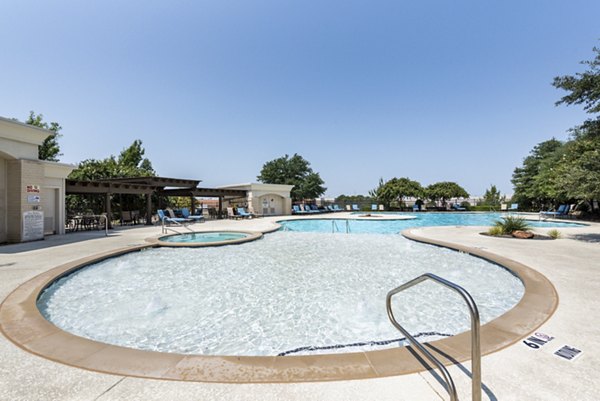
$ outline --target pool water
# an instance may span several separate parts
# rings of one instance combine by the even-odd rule
[[[408,228],[434,226],[492,226],[497,221],[501,220],[507,214],[495,213],[409,213],[379,213],[375,214],[411,216],[415,219],[397,220],[380,220],[374,219],[366,220],[344,219],[336,219],[334,214],[328,216],[335,218],[321,219],[285,220],[280,222],[282,231],[321,232],[346,232],[347,224],[350,232],[357,233],[396,234]],[[581,227],[581,224],[567,222],[541,221],[527,220],[527,224],[533,227],[551,228],[572,227]]]
[[[217,242],[235,240],[245,238],[249,235],[244,233],[228,232],[208,232],[206,233],[189,233],[166,236],[159,238],[159,241],[165,242],[180,243],[200,243]]]
[[[476,257],[442,248],[409,241],[400,235],[355,233],[350,235],[277,231],[260,240],[230,247],[178,248],[159,247],[112,258],[86,267],[56,282],[43,292],[38,301],[38,308],[47,319],[60,328],[77,335],[103,342],[138,349],[189,354],[224,355],[276,355],[299,349],[304,353],[315,353],[305,348],[340,347],[339,349],[315,352],[351,352],[401,346],[400,333],[388,322],[384,298],[389,290],[425,272],[437,274],[462,286],[470,292],[478,305],[483,323],[495,318],[514,306],[521,298],[524,290],[521,281],[505,269]],[[455,334],[470,329],[469,316],[463,300],[451,291],[431,282],[425,282],[394,297],[394,311],[401,324],[414,334],[423,333]],[[419,338],[424,341],[440,338],[439,334]]]

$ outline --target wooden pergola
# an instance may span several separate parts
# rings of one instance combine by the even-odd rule
[[[183,197],[190,196],[193,214],[195,210],[194,197],[211,197],[219,199],[219,213],[222,213],[222,205],[224,199],[246,198],[246,191],[242,190],[211,188],[202,188],[198,187],[200,180],[195,180],[161,177],[154,176],[150,177],[139,177],[119,178],[89,181],[77,180],[66,180],[66,194],[87,195],[91,194],[102,195],[106,197],[106,214],[111,216],[111,196],[115,194],[133,194],[146,196],[146,225],[152,225],[150,217],[152,213],[152,195],[158,195],[160,200],[162,196],[176,196]]]

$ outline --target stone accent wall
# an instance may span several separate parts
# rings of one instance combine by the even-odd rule
[[[28,185],[36,185],[42,187],[44,180],[44,169],[43,164],[37,161],[29,160],[7,160],[7,242],[21,242],[23,239],[22,217],[24,212],[32,210],[37,206],[41,209],[41,203],[28,203],[27,198],[32,193],[27,193],[26,189]]]

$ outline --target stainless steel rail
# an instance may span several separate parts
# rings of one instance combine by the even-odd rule
[[[393,313],[391,303],[392,297],[400,292],[405,290],[427,280],[431,280],[440,284],[458,293],[465,301],[469,309],[471,317],[471,349],[472,371],[472,401],[481,401],[481,361],[480,338],[480,319],[478,309],[472,297],[464,288],[445,279],[431,273],[426,273],[388,292],[386,299],[387,314],[391,322],[399,331],[403,333],[413,346],[414,346],[439,369],[447,385],[447,390],[452,401],[458,400],[456,388],[451,376],[448,371],[440,361],[434,356],[406,330],[398,323]]]

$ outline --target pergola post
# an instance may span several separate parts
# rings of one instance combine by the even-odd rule
[[[107,192],[106,195],[106,216],[108,224],[108,227],[112,229],[112,221],[111,202],[111,193]]]
[[[190,194],[191,206],[191,214],[194,215],[195,215],[195,198],[193,193]]]
[[[146,221],[145,225],[152,225],[152,203],[151,198],[152,194],[150,193],[146,193]]]
[[[224,197],[220,196],[217,198],[219,199],[218,208],[219,209],[218,218],[222,218],[222,216],[223,208],[222,210],[223,204],[223,198]]]

